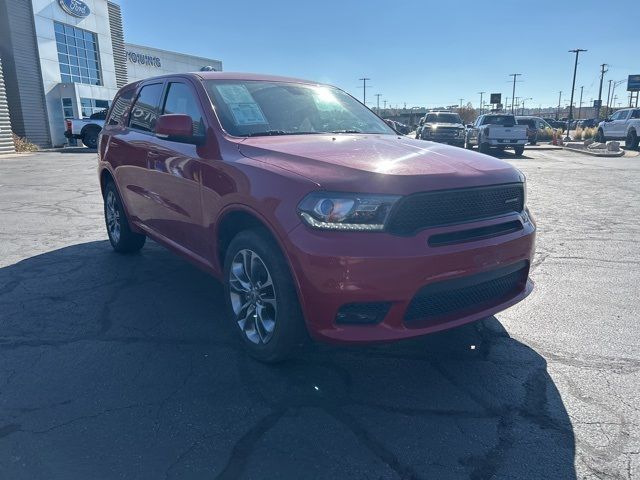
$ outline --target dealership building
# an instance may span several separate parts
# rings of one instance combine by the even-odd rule
[[[109,106],[118,88],[130,82],[162,74],[204,70],[222,71],[222,61],[126,43],[123,30],[122,13],[119,5],[106,0],[0,0],[0,73],[4,78],[4,90],[0,79],[0,150],[8,144],[9,124],[14,133],[42,147],[62,146],[66,143],[64,132],[66,118],[86,117]]]

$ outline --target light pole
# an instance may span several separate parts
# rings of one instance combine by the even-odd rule
[[[609,83],[607,101],[607,107],[606,111],[605,116],[608,116],[609,114],[610,106],[609,108],[610,103],[611,89],[611,85],[613,81],[612,79],[609,79]]]
[[[599,87],[598,102],[598,106],[596,109],[596,119],[600,119],[600,114],[602,99],[602,91],[604,74],[609,70],[604,68],[608,66],[608,65],[603,63],[602,65],[601,63],[601,75]]]
[[[480,103],[479,114],[482,115],[483,105],[483,94],[485,93],[483,90],[482,92],[478,92],[480,96]]]
[[[523,75],[519,73],[508,74],[513,77],[513,84],[512,95],[511,112],[513,115],[514,111],[514,107],[515,91],[516,81],[517,77]]]
[[[570,103],[569,106],[569,113],[567,123],[567,133],[565,141],[570,141],[569,132],[571,124],[573,112],[573,104],[575,84],[577,71],[578,58],[580,52],[586,52],[587,50],[577,48],[579,49],[570,50],[569,53],[575,53],[575,60],[573,78]]]
[[[618,85],[624,82],[626,80],[622,80],[618,81],[614,81],[613,84],[613,88],[611,92],[611,95],[614,100],[612,103],[615,108],[615,99],[617,99],[617,95],[615,98],[614,96],[615,90],[617,86]]]
[[[380,115],[380,98],[381,94],[379,93],[375,94],[375,95],[377,98],[377,114]]]
[[[562,95],[562,91],[560,91],[559,93],[558,108],[557,106],[556,120],[559,120],[560,118],[559,113],[560,115],[560,108]]]
[[[581,88],[580,98],[579,105],[578,119],[581,119],[581,115],[582,103],[583,92],[584,86],[579,87]]]
[[[363,78],[358,79],[363,82],[363,103],[366,107],[366,82],[370,80],[370,78],[366,78],[367,77]]]

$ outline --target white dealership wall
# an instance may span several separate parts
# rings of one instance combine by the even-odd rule
[[[52,145],[57,146],[67,143],[64,134],[64,119],[62,105],[62,98],[72,98],[75,117],[80,117],[80,98],[90,98],[110,101],[117,91],[113,53],[109,20],[107,10],[107,0],[82,0],[90,7],[91,14],[83,19],[68,14],[61,8],[56,0],[32,0],[36,36],[39,55]],[[75,83],[62,83],[59,66],[54,27],[54,20],[93,32],[97,35],[103,86]]]
[[[71,98],[74,117],[81,117],[81,98],[112,101],[117,91],[118,85],[156,75],[194,71],[209,67],[218,71],[222,70],[222,63],[218,60],[163,50],[140,45],[126,44],[123,49],[123,34],[121,28],[120,8],[107,0],[82,0],[91,9],[87,17],[77,17],[69,14],[62,7],[59,0],[0,0],[0,12],[4,18],[0,18],[2,44],[0,48],[5,65],[9,113],[14,112],[11,116],[14,129],[43,147],[58,146],[66,144],[62,98]],[[96,33],[102,85],[62,82],[54,26],[55,21]],[[151,57],[159,60],[149,64],[131,61],[129,56],[124,57],[124,50],[134,52],[137,59]]]
[[[128,79],[130,82],[144,79],[154,76],[173,73],[182,73],[198,71],[205,67],[210,67],[216,71],[222,71],[222,62],[218,60],[186,54],[169,51],[151,47],[127,43],[125,43],[125,48],[127,56],[127,69]]]

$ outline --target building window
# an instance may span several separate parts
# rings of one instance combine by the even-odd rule
[[[101,73],[99,59],[99,54],[96,34],[79,28],[57,22],[54,23],[58,55],[61,77],[63,83],[79,83],[95,85],[102,85]]]
[[[88,98],[80,98],[81,109],[81,113],[83,118],[89,118],[92,114],[103,111],[107,110],[109,108],[110,102],[106,100],[100,100]]]
[[[70,98],[62,98],[62,100],[63,114],[65,119],[74,117],[74,115],[72,103],[72,99]]]

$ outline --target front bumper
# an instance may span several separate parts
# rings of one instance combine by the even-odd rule
[[[296,227],[289,236],[290,258],[299,288],[303,310],[310,335],[319,340],[341,343],[359,343],[387,341],[418,336],[454,327],[492,315],[520,301],[532,291],[533,283],[528,278],[528,271],[535,249],[535,226],[530,222],[523,222],[519,214],[511,214],[503,217],[460,225],[429,229],[410,237],[402,237],[384,233],[370,233],[324,232],[312,230],[303,225]],[[505,295],[432,318],[406,318],[413,298],[428,285],[448,285],[470,278],[475,278],[517,264],[525,265],[523,281]],[[463,243],[434,247],[428,245],[428,238],[433,235],[494,225],[515,220],[520,221],[523,229],[496,237]],[[390,304],[388,311],[380,323],[362,325],[337,323],[336,316],[344,305],[383,302]]]

